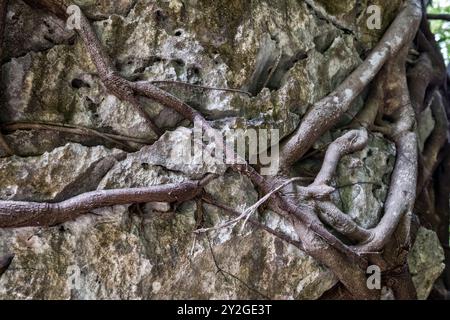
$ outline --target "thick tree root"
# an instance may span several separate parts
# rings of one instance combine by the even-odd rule
[[[136,203],[161,202],[182,202],[190,200],[199,195],[203,187],[203,183],[195,181],[188,181],[188,182],[143,188],[136,188],[94,191],[82,194],[58,203],[42,203],[15,201],[0,201],[0,228],[15,228],[33,226],[51,226],[65,222],[74,219],[95,209],[109,206]]]

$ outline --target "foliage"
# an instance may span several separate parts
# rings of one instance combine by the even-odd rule
[[[449,63],[450,55],[450,22],[441,20],[431,20],[431,28],[432,32],[436,35],[436,39],[440,45],[442,53],[447,63]],[[450,14],[450,0],[434,0],[432,4],[428,9],[428,13],[432,13],[437,14],[439,13],[444,14]]]

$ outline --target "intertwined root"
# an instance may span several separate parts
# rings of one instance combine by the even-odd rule
[[[412,72],[428,70],[427,76],[421,76],[419,82],[412,77],[407,79],[406,64],[410,59],[408,53],[421,22],[423,9],[420,0],[405,1],[404,6],[379,43],[360,66],[332,93],[315,104],[305,116],[296,131],[282,143],[280,155],[281,171],[274,177],[263,177],[249,164],[231,164],[233,170],[247,176],[263,194],[272,193],[268,202],[269,208],[282,216],[292,219],[300,241],[294,241],[287,236],[260,223],[252,218],[248,220],[276,236],[302,249],[328,267],[335,273],[348,292],[359,298],[378,298],[380,293],[369,290],[366,285],[365,269],[369,263],[377,263],[387,272],[405,265],[405,255],[384,254],[383,250],[388,248],[387,252],[399,252],[395,248],[407,248],[410,244],[411,214],[415,204],[418,169],[418,154],[415,118],[428,98],[429,87],[437,89],[442,77],[433,76],[433,66],[439,65],[436,54],[422,26],[418,36],[418,61]],[[364,229],[331,202],[332,180],[341,157],[366,148],[371,129],[380,131],[395,143],[397,150],[397,158],[382,219],[376,227],[370,230]],[[222,208],[236,216],[240,214],[225,205],[215,202],[213,198],[202,191],[205,184],[215,177],[209,176],[205,180],[141,189],[128,189],[109,191],[99,191],[78,196],[60,203],[52,204],[6,201],[0,201],[0,227],[20,227],[30,225],[51,225],[72,219],[93,208],[133,202],[163,201],[167,202],[184,201],[197,197]],[[176,111],[192,122],[200,122],[204,130],[213,130],[201,114],[176,97],[148,82],[130,82],[116,73],[109,58],[105,53],[87,18],[81,13],[81,28],[77,30],[92,60],[96,66],[101,80],[110,93],[132,104],[157,135],[163,134],[142,107],[137,97],[148,98]],[[366,106],[355,118],[351,126],[355,129],[347,132],[329,145],[320,171],[312,184],[307,187],[296,186],[297,193],[293,196],[285,192],[286,188],[273,192],[285,182],[296,184],[289,175],[292,165],[299,160],[323,134],[337,124],[342,115],[347,112],[351,104],[370,83],[374,83]],[[438,163],[439,152],[446,141],[448,122],[441,120],[426,149],[425,169],[419,179],[419,186],[424,187]],[[399,298],[413,298],[415,294],[409,274],[407,270],[394,277],[392,287]],[[70,1],[42,0],[37,2],[52,12],[64,15]],[[432,107],[434,116],[444,119],[445,110],[441,94],[434,89]],[[383,121],[383,115],[388,115],[392,122]],[[0,135],[0,147],[6,148]],[[328,228],[332,228],[340,236],[336,236]],[[397,243],[392,241],[394,233]],[[298,202],[307,204],[299,207]],[[411,87],[415,91],[410,95]]]

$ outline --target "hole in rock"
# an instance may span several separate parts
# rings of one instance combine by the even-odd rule
[[[81,79],[76,78],[71,81],[71,86],[76,89],[79,89],[83,87],[90,88],[90,85],[86,82]]]

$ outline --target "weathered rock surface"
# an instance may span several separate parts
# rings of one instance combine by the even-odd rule
[[[292,132],[309,106],[332,90],[361,62],[354,38],[318,19],[305,4],[291,1],[274,7],[263,0],[252,5],[224,2],[206,3],[194,1],[183,5],[180,1],[140,1],[122,1],[113,5],[107,0],[100,8],[92,5],[92,1],[77,1],[91,15],[97,16],[102,9],[108,18],[94,24],[107,51],[115,59],[118,72],[132,80],[175,80],[208,86],[241,88],[249,91],[255,96],[210,90],[202,90],[171,85],[163,86],[213,119],[231,118],[227,121],[231,128],[279,128],[281,138]],[[7,59],[13,59],[3,66],[4,93],[1,98],[5,106],[0,118],[4,122],[30,121],[61,122],[101,129],[105,131],[145,138],[154,137],[142,118],[127,104],[108,94],[99,80],[94,67],[80,41],[76,40],[73,45],[64,44],[44,47],[21,48],[21,42],[13,46],[29,53],[23,54],[7,53]],[[143,101],[151,115],[156,117],[159,126],[175,127],[180,119],[164,112],[160,106],[150,101]],[[40,17],[19,0],[13,9],[17,16],[31,14]],[[29,27],[40,22],[23,19],[23,24]],[[287,20],[284,15],[285,9],[296,15]],[[14,42],[15,34],[7,32],[8,41]],[[238,19],[231,13],[232,9],[240,13]],[[8,30],[17,30],[16,26],[8,24]],[[225,15],[217,16],[218,10],[226,11]]]
[[[324,1],[154,0],[129,0],[111,1],[75,0],[91,19],[101,41],[112,58],[119,73],[130,80],[178,80],[198,85],[242,89],[252,95],[183,87],[167,83],[162,86],[206,115],[218,130],[262,128],[280,129],[280,140],[293,131],[310,106],[335,88],[360,62],[366,51],[373,47],[393,17],[400,1],[370,1],[384,8],[382,30],[368,30],[365,21],[369,1]],[[164,203],[122,206],[100,209],[75,221],[48,229],[28,228],[16,230],[0,230],[0,255],[13,251],[17,255],[10,268],[0,279],[0,298],[110,299],[215,298],[229,299],[240,298],[316,299],[337,282],[332,273],[299,250],[250,225],[240,235],[240,225],[211,232],[208,238],[191,233],[200,225],[207,227],[223,223],[231,218],[221,209],[196,201],[177,205]],[[5,53],[2,59],[1,122],[41,122],[64,123],[95,128],[101,131],[149,139],[156,137],[130,105],[107,93],[81,41],[63,27],[65,22],[39,11],[34,11],[21,0],[11,0],[8,12]],[[148,186],[200,178],[207,173],[224,174],[226,167],[214,162],[184,161],[185,149],[181,143],[192,131],[181,117],[151,101],[142,99],[146,109],[161,127],[170,130],[155,144],[133,154],[98,146],[102,140],[43,130],[6,132],[18,156],[0,160],[0,199],[44,201],[61,200],[88,190]],[[374,135],[367,149],[344,158],[335,181],[341,195],[335,201],[361,225],[371,228],[379,218],[393,165],[395,148],[380,136]],[[440,272],[440,245],[428,232],[421,231],[410,259],[420,297],[424,298]],[[207,186],[207,190],[220,202],[241,210],[257,202],[258,193],[246,178],[228,172]],[[274,228],[291,234],[290,225],[270,212],[257,217]],[[320,160],[312,158],[301,164],[315,172],[320,165]],[[319,149],[331,140],[333,134],[326,134],[315,148]],[[362,98],[350,109],[353,115],[362,105]]]
[[[27,228],[16,230],[0,230],[0,252],[14,252],[16,256],[10,269],[0,280],[0,298],[15,298],[100,299],[125,298],[129,299],[196,298],[200,299],[219,298],[225,299],[248,298],[310,299],[317,298],[337,281],[331,273],[299,250],[261,231],[248,226],[242,235],[238,234],[241,226],[227,228],[213,232],[207,237],[192,234],[198,222],[204,219],[205,227],[223,223],[229,219],[225,212],[209,205],[204,205],[200,212],[197,202],[189,202],[175,208],[163,207],[165,212],[159,212],[152,206],[119,206],[94,211],[96,215],[89,215],[50,229]],[[150,156],[142,163],[143,155],[151,150],[144,149],[115,164],[99,184],[100,189],[147,186],[182,181],[188,176],[189,168],[180,168],[185,174],[170,171],[158,164],[158,156],[153,163]],[[221,201],[239,210],[257,201],[257,194],[247,179],[235,174],[227,174],[209,184],[206,191],[217,196]],[[29,163],[29,169],[35,173],[17,182],[22,189],[35,183],[44,183],[41,177],[56,173],[54,166],[41,166],[45,161],[46,155]],[[58,168],[58,173],[68,183],[78,178],[70,175],[74,164],[83,163],[85,167],[89,161],[82,156],[92,149],[78,146],[80,158],[67,159]],[[166,145],[152,152],[168,150]],[[77,184],[81,189],[85,185]]]
[[[85,192],[95,190],[103,177],[120,157],[124,156],[123,152],[116,150],[111,151],[102,147],[87,148],[77,144],[70,144],[56,149],[39,157],[20,158],[16,156],[0,159],[1,184],[0,193],[1,200],[58,201]]]
[[[6,30],[3,54],[0,61],[3,61],[22,56],[31,51],[37,52],[47,50],[51,48],[56,44],[69,43],[73,42],[75,38],[75,33],[66,29],[64,23],[57,18],[49,14],[42,11],[38,11],[34,10],[22,0],[17,1],[9,1],[8,12],[6,18]]]
[[[427,299],[436,280],[441,274],[445,268],[444,259],[444,251],[440,244],[438,237],[435,232],[424,228],[420,228],[417,235],[417,238],[408,258],[408,264],[413,277],[413,281],[416,287],[419,300],[420,299]]]
[[[383,207],[390,182],[390,176],[394,167],[396,151],[393,144],[383,139],[381,134],[370,134],[368,146],[359,152],[343,157],[338,166],[336,181],[336,186],[338,193],[336,196],[336,201],[346,213],[352,217],[358,224],[365,228],[372,228],[377,225],[383,213]]]

